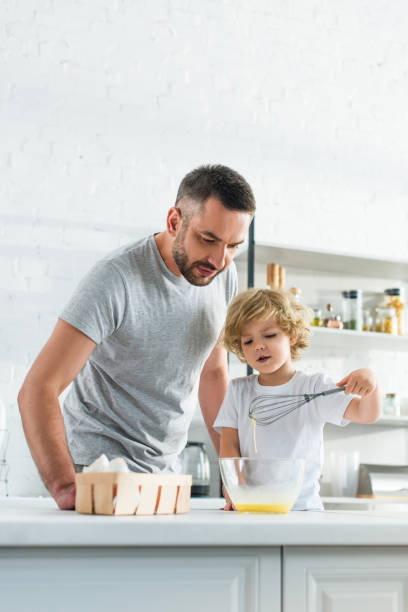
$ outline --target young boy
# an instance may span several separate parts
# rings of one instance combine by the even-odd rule
[[[230,381],[225,398],[213,426],[221,435],[220,457],[263,457],[302,458],[306,460],[305,478],[301,492],[294,506],[294,510],[323,510],[319,492],[319,482],[323,461],[323,428],[326,421],[343,427],[350,421],[361,423],[371,423],[376,421],[381,411],[381,396],[375,375],[370,369],[357,369],[335,384],[327,375],[320,373],[309,375],[295,370],[293,362],[300,357],[301,350],[307,348],[310,336],[309,319],[309,309],[296,301],[290,292],[266,289],[251,289],[237,295],[228,308],[224,337],[224,344],[229,351],[237,355],[242,362],[246,362],[260,373]],[[345,391],[317,398],[273,423],[256,427],[256,450],[254,443],[253,426],[249,416],[249,408],[253,399],[260,396],[277,394],[284,395],[315,393],[337,386],[346,386]],[[225,510],[234,509],[228,498]]]

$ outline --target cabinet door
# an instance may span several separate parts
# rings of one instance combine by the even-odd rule
[[[283,596],[283,612],[408,612],[408,547],[288,547],[284,549],[283,572],[284,579]]]
[[[281,612],[280,581],[280,548],[260,549],[214,548],[184,548],[116,549],[112,548],[40,549],[0,550],[0,612],[43,612],[49,610],[55,612],[128,612],[132,611],[169,612]]]

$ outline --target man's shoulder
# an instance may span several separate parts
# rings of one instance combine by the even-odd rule
[[[151,252],[151,244],[154,237],[150,235],[122,246],[110,252],[101,259],[100,259],[98,263],[103,264],[115,264],[120,265],[129,261],[129,259],[141,257],[145,257],[150,250]]]
[[[147,269],[152,272],[154,265],[154,255],[152,243],[155,237],[152,235],[140,239],[134,242],[126,244],[110,252],[96,262],[93,269],[99,271],[100,274],[114,275],[123,279],[138,278],[142,273],[142,269]]]
[[[226,273],[226,277],[230,283],[236,281],[237,277],[237,270],[236,265],[234,261],[232,261],[225,271]]]

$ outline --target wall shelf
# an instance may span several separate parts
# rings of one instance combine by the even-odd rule
[[[382,416],[374,423],[369,426],[375,425],[380,426],[391,426],[402,427],[400,426],[408,427],[408,416],[392,416],[386,415],[388,416]]]
[[[352,330],[334,329],[319,327],[312,327],[313,332],[311,348],[328,348],[376,350],[408,351],[408,336],[400,336],[389,334],[373,332],[360,332]]]
[[[255,244],[255,260],[257,264],[265,264],[275,262],[287,267],[334,273],[338,275],[344,275],[398,279],[402,281],[408,281],[408,261],[389,258],[376,258],[337,252],[331,252],[315,250],[304,248],[300,249],[291,247],[287,245],[275,245],[261,242]],[[248,248],[239,254],[236,258],[238,262],[248,262]]]

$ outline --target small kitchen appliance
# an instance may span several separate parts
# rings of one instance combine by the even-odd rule
[[[408,465],[392,465],[370,464],[361,464],[360,467],[357,497],[368,498],[391,499],[408,500]]]
[[[191,497],[198,497],[209,496],[210,490],[210,464],[205,444],[201,442],[188,442],[181,455],[182,470],[184,474],[192,474],[192,482]]]

